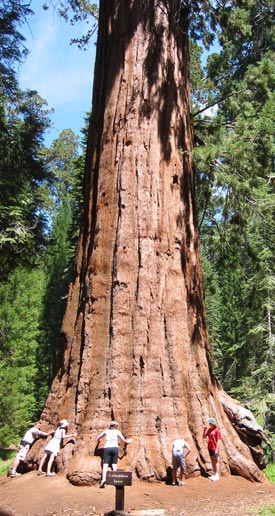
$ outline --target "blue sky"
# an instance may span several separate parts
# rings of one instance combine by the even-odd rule
[[[54,108],[54,113],[51,117],[54,127],[46,134],[45,143],[48,147],[63,129],[71,128],[78,135],[84,124],[84,116],[91,108],[94,63],[96,47],[95,48],[96,34],[86,51],[79,50],[76,44],[70,46],[70,38],[82,35],[86,29],[86,24],[81,25],[76,28],[58,18],[57,14],[50,7],[46,12],[42,9],[40,0],[32,0],[31,8],[36,14],[28,18],[29,26],[21,27],[21,31],[26,38],[26,45],[29,50],[29,56],[20,69],[19,79],[21,88],[36,90],[41,97],[47,101],[48,108]]]

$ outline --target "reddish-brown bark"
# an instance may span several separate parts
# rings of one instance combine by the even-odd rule
[[[242,425],[247,414],[219,388],[211,372],[203,299],[203,288],[198,235],[194,209],[192,165],[192,126],[190,112],[188,69],[187,14],[181,1],[106,0],[101,2],[92,117],[90,126],[85,181],[85,205],[73,281],[70,287],[67,309],[62,330],[64,346],[61,365],[53,384],[42,418],[51,425],[62,418],[68,419],[78,435],[72,456],[73,444],[66,446],[59,458],[59,469],[66,471],[71,482],[80,485],[92,483],[100,478],[100,458],[94,455],[96,437],[113,417],[117,420],[123,433],[134,439],[120,465],[129,468],[143,479],[164,479],[171,462],[171,445],[174,438],[182,435],[192,448],[187,465],[189,475],[197,475],[210,469],[207,447],[202,438],[202,429],[209,416],[216,416],[223,435],[221,472],[233,472],[254,480],[263,480],[264,476],[254,462],[250,448],[241,440],[235,428]],[[256,432],[252,431],[255,447],[264,436],[258,427]],[[40,444],[36,444],[29,460],[36,460]]]

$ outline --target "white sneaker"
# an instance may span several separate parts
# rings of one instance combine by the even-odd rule
[[[21,476],[21,474],[16,472],[12,472],[10,475],[11,478],[15,478],[16,477]]]
[[[219,479],[219,474],[217,473],[211,477],[209,478],[213,481],[218,481]]]
[[[180,486],[182,486],[187,485],[183,482],[182,481],[178,482],[179,487]]]

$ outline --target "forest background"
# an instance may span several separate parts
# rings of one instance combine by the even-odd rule
[[[216,377],[224,389],[251,409],[275,446],[275,263],[274,258],[275,236],[275,10],[273,1],[224,1],[190,2],[190,70],[192,109],[194,128],[194,168],[197,218],[199,227],[204,278],[206,311],[213,369]],[[0,293],[0,447],[18,443],[26,429],[41,413],[58,363],[60,334],[79,230],[83,198],[82,187],[85,162],[87,128],[89,115],[83,120],[82,140],[69,128],[61,132],[49,147],[44,145],[45,133],[51,122],[51,114],[38,92],[20,89],[18,83],[18,68],[25,58],[27,51],[21,29],[25,22],[31,25],[32,6],[18,0],[0,0],[0,11]],[[77,24],[90,17],[97,21],[97,6],[84,1],[67,0],[66,4],[58,3],[55,9],[65,22]],[[73,43],[85,48],[94,26],[92,30]],[[43,7],[54,9],[50,2]],[[266,453],[272,459],[270,448]]]

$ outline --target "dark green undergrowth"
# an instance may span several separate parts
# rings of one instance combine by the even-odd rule
[[[5,449],[0,449],[0,475],[6,475],[11,466],[16,454],[16,452],[15,450]]]

